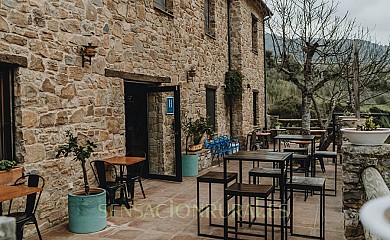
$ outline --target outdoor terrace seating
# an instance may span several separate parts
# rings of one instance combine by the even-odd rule
[[[127,239],[132,238],[141,240],[146,239],[197,239],[202,240],[209,239],[202,236],[198,236],[197,225],[196,199],[197,195],[197,177],[187,177],[180,183],[150,179],[143,179],[143,186],[148,198],[143,198],[139,184],[135,184],[135,203],[132,209],[127,209],[123,206],[116,208],[115,216],[108,215],[108,227],[104,230],[96,233],[79,235],[69,232],[67,222],[42,232],[43,239],[58,240],[70,239],[75,240],[83,240],[91,238],[96,240],[111,239]],[[294,231],[302,233],[317,233],[319,226],[319,195],[310,196],[305,202],[304,194],[295,192],[294,197],[294,210],[298,210],[294,216]],[[337,196],[326,198],[326,220],[325,239],[338,240],[344,240],[344,235],[341,190],[341,181],[338,181]],[[212,203],[215,207],[211,211],[212,224],[223,224],[223,184],[212,184]],[[214,235],[223,236],[223,228],[219,227],[209,226],[208,212],[204,211],[200,220],[202,233]],[[328,180],[334,176],[333,164],[325,162],[326,173],[318,172],[318,177],[327,178],[327,185],[333,182]],[[201,183],[199,191],[201,203],[208,204],[208,183]],[[251,162],[243,162],[243,180],[249,181],[249,170],[254,167]],[[198,172],[200,176],[210,171],[222,172],[224,167],[220,166],[215,166]],[[230,161],[228,165],[228,172],[237,172],[238,162]],[[261,184],[272,184],[272,178],[263,178]],[[275,239],[280,239],[280,227],[275,227]],[[310,239],[287,235],[289,240]],[[261,226],[251,226],[250,231],[262,230]],[[275,211],[275,223],[279,223],[279,211]],[[234,218],[229,216],[229,226],[234,226]],[[268,225],[268,238],[271,239],[272,228]],[[38,240],[37,235],[33,235],[26,240]],[[271,214],[268,214],[268,224],[272,223]],[[272,165],[260,165],[260,167],[272,167]],[[337,165],[338,171],[341,172],[341,166]],[[248,202],[244,201],[244,208]],[[242,238],[252,238],[243,236]]]

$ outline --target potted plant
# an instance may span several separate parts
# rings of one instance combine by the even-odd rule
[[[280,129],[280,128],[282,125],[282,123],[278,121],[275,123],[275,129]]]
[[[21,166],[17,166],[17,162],[12,160],[0,160],[0,185],[13,184],[18,178],[22,176],[23,172],[23,168]]]
[[[191,118],[186,119],[183,124],[183,128],[184,134],[186,138],[186,154],[190,151],[197,151],[201,149],[202,149],[203,145],[202,143],[202,139],[205,133],[209,135],[213,134],[212,133],[212,129],[209,125],[206,117],[200,117],[194,120]],[[192,139],[192,144],[188,145],[190,138]]]
[[[194,152],[200,150],[203,148],[202,139],[205,133],[212,135],[212,129],[209,125],[206,117],[200,117],[195,120],[191,118],[185,118],[185,119],[182,125],[182,129],[184,133],[185,137],[185,154],[182,155],[182,176],[198,176],[198,155]],[[189,145],[190,138],[192,140],[192,144]],[[191,154],[188,154],[190,150]]]
[[[390,134],[390,128],[380,128],[380,126],[374,122],[372,115],[366,119],[364,123],[355,127],[357,128],[345,128],[341,130],[352,144],[357,145],[365,145],[369,146],[382,145],[386,140]]]
[[[106,203],[106,193],[104,189],[96,188],[90,188],[89,186],[86,167],[86,162],[97,146],[92,142],[88,140],[84,143],[80,143],[77,137],[73,136],[73,134],[67,131],[66,136],[68,139],[66,144],[61,146],[57,150],[57,158],[61,156],[67,157],[70,153],[74,156],[73,160],[78,161],[81,165],[83,175],[84,187],[83,191],[68,192],[68,204],[69,226],[69,231],[77,233],[89,233],[99,231],[105,228],[107,224],[106,219],[106,213],[105,209]]]

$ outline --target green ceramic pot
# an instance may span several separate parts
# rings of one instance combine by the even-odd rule
[[[73,192],[68,194],[68,205],[69,227],[69,231],[76,233],[90,233],[99,231],[103,229],[107,226],[106,215],[107,217],[106,208],[106,192],[104,189],[96,188],[92,188],[90,191],[90,195],[84,195],[84,191]]]
[[[198,174],[198,155],[194,154],[190,155],[182,155],[182,176],[185,177],[197,176]]]

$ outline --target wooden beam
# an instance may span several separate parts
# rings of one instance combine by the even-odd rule
[[[4,63],[17,65],[23,67],[27,67],[27,58],[22,56],[13,55],[7,54],[0,54],[0,63]]]
[[[159,83],[171,83],[171,78],[169,77],[161,77],[148,75],[142,74],[131,73],[122,71],[107,69],[105,69],[105,76],[108,77],[118,77],[124,79],[133,81],[138,82]]]

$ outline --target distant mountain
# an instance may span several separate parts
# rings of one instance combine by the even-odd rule
[[[370,49],[368,48],[374,48],[378,49],[384,53],[389,47],[388,45],[380,45],[363,40],[360,40],[359,43],[360,50],[360,54],[358,55],[363,55],[365,51]],[[271,34],[267,33],[265,35],[265,49],[267,50],[274,51],[274,47],[272,38]],[[354,40],[349,40],[351,45],[352,44]],[[281,41],[281,39],[279,36],[279,41]]]

